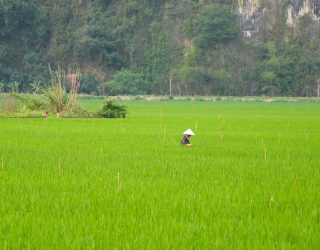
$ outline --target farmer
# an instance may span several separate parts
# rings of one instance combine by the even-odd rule
[[[195,135],[191,129],[186,130],[183,134],[184,135],[182,139],[181,140],[181,144],[184,145],[191,146],[190,141],[190,137],[193,135]]]

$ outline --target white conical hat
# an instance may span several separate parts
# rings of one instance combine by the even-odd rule
[[[187,130],[182,134],[187,135],[195,135],[193,131],[190,129]]]

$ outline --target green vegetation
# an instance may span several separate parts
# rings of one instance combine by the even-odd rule
[[[126,119],[0,119],[0,249],[29,248],[33,249],[46,248],[62,249],[67,248],[176,249],[237,249],[260,248],[316,249],[320,243],[319,233],[320,199],[319,192],[320,174],[319,170],[320,142],[319,126],[320,112],[318,103],[250,103],[232,102],[172,101],[157,102],[135,101],[125,103],[130,111]],[[190,127],[197,135],[191,138],[192,148],[180,147],[181,132]],[[101,102],[87,99],[85,105],[97,111]]]
[[[96,93],[98,92],[99,81],[97,80],[95,76],[91,71],[87,70],[82,76],[81,75],[79,81],[81,84],[80,88],[82,92],[87,94]],[[105,93],[100,93],[103,94]]]
[[[145,79],[144,81],[142,74],[133,73],[129,71],[125,70],[121,70],[116,73],[111,81],[107,85],[112,95],[123,95],[132,94],[130,95],[146,94],[147,88],[147,84]]]
[[[34,85],[45,87],[50,80],[48,63],[54,70],[58,64],[68,72],[79,68],[83,76],[80,92],[84,93],[105,95],[124,94],[169,94],[169,78],[172,78],[172,95],[260,95],[315,96],[318,82],[320,78],[320,50],[319,42],[320,26],[308,15],[301,16],[294,27],[289,27],[286,22],[288,5],[293,1],[266,1],[264,16],[259,22],[259,32],[257,40],[246,40],[242,38],[240,20],[237,14],[238,1],[229,1],[213,0],[208,1],[170,0],[152,1],[138,0],[124,1],[78,0],[63,1],[51,0],[47,1],[33,0],[0,0],[0,92],[34,92]],[[119,73],[139,77],[139,85],[134,81],[132,89],[127,89],[126,82],[118,82]]]
[[[114,104],[114,101],[105,101],[102,108],[97,114],[97,116],[107,118],[125,118],[126,114],[126,109],[124,105],[120,105]]]
[[[226,7],[222,5],[210,5],[206,7],[197,20],[195,25],[195,41],[198,48],[203,49],[209,49],[220,44],[225,44],[238,38],[239,40],[239,24],[235,14],[232,13],[232,9]]]
[[[115,100],[110,100],[106,99],[104,102],[97,98],[91,99],[102,102],[102,109],[97,111],[91,107],[86,107],[86,97],[82,97],[81,100],[85,105],[78,103],[78,98],[74,99],[72,94],[67,94],[60,83],[59,83],[52,86],[46,90],[44,95],[23,95],[15,93],[11,93],[8,95],[0,95],[0,117],[25,118],[48,117],[54,116],[67,118],[71,117],[76,118],[126,118],[127,110],[126,106],[115,103]],[[89,103],[92,102],[89,98]]]

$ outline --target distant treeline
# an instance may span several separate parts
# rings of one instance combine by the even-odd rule
[[[49,64],[53,69],[59,65],[69,73],[79,69],[82,73],[80,78],[81,92],[105,95],[128,94],[169,94],[169,82],[172,78],[172,95],[265,95],[314,96],[320,80],[320,27],[314,25],[312,19],[307,15],[300,17],[299,22],[294,29],[287,27],[285,20],[286,12],[280,10],[275,19],[273,26],[262,30],[260,41],[256,42],[243,40],[236,10],[237,1],[155,0],[71,0],[67,1],[49,0],[0,0],[0,92],[37,92],[50,81]]]

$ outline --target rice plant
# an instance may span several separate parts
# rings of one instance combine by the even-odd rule
[[[0,249],[207,249],[318,249],[320,242],[319,232],[320,200],[319,192],[320,174],[319,168],[320,156],[320,109],[318,103],[292,103],[172,101],[131,101],[125,103],[129,112],[126,119],[0,119]],[[193,145],[190,149],[180,145],[181,134],[188,128],[198,132],[191,139]],[[91,99],[81,104],[96,110],[100,108],[101,102]]]

